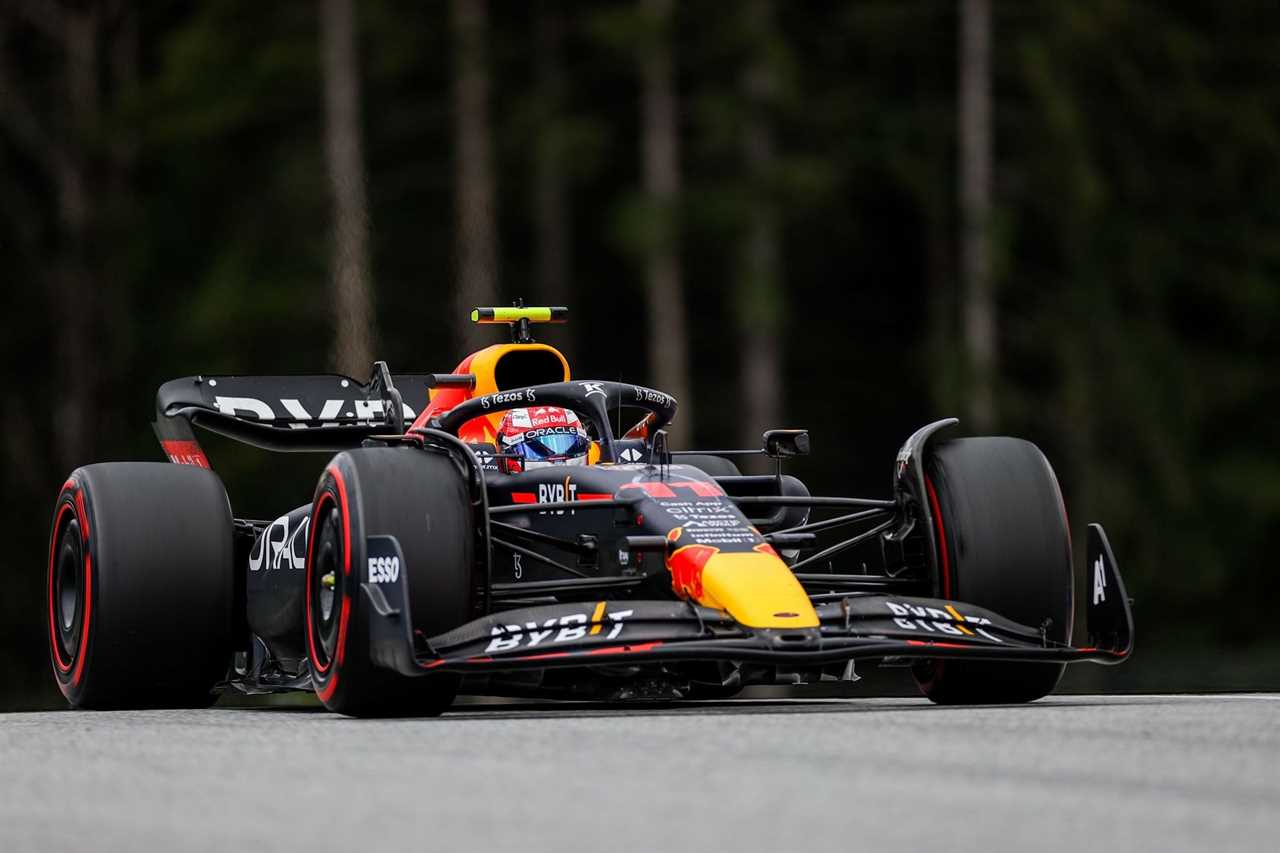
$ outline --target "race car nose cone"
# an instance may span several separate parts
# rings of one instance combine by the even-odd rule
[[[755,551],[743,553],[716,553],[707,560],[701,571],[702,599],[699,603],[725,610],[740,624],[756,628],[810,628],[819,626],[818,617],[806,593],[789,568],[781,559],[771,554]]]

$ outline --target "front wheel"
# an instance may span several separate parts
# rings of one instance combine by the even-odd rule
[[[1066,513],[1055,474],[1043,453],[1032,443],[1004,436],[953,440],[936,446],[926,463],[926,489],[937,541],[937,563],[942,597],[974,604],[1026,625],[1043,629],[1048,640],[1066,644],[1071,638],[1074,604],[1071,544]],[[941,704],[1023,703],[1040,698],[1053,691],[1065,667],[1061,664],[929,660],[912,671],[921,690],[930,699]]]
[[[452,460],[443,454],[402,447],[358,449],[336,455],[322,476],[313,503],[306,567],[306,644],[316,693],[327,709],[353,716],[415,716],[440,714],[453,702],[459,682],[456,676],[445,674],[409,677],[378,667],[370,658],[368,599],[360,585],[372,581],[366,547],[369,536],[394,536],[402,551],[414,633],[428,638],[464,623],[471,613],[474,523],[466,482]]]

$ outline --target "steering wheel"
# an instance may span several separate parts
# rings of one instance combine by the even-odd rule
[[[501,391],[471,399],[455,407],[435,420],[435,427],[456,436],[462,426],[473,419],[516,408],[543,405],[550,405],[571,409],[588,419],[602,439],[601,462],[616,462],[615,437],[609,425],[608,410],[622,405],[649,410],[652,420],[647,441],[652,448],[652,437],[674,419],[678,404],[674,397],[664,392],[638,385],[605,381],[571,381],[531,386]]]

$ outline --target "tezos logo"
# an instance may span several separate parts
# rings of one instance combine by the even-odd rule
[[[495,404],[502,404],[512,402],[536,402],[536,392],[530,388],[507,392],[501,392],[480,398],[482,409],[489,409]]]
[[[368,569],[369,583],[392,583],[398,580],[400,572],[400,558],[396,556],[384,557],[368,557]]]
[[[666,408],[670,408],[673,404],[672,398],[667,394],[638,386],[633,386],[635,394],[635,400],[638,402],[648,402],[657,404]]]

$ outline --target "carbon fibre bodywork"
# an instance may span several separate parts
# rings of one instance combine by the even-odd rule
[[[380,362],[368,384],[341,377],[196,377],[165,383],[157,397],[157,433],[172,462],[209,466],[190,428],[197,425],[272,450],[337,450],[362,446],[401,446],[449,456],[468,485],[475,533],[471,619],[432,636],[412,624],[409,588],[431,580],[424,566],[408,564],[397,536],[375,531],[356,548],[361,563],[353,568],[372,663],[409,677],[448,672],[470,675],[517,674],[536,690],[542,673],[570,668],[586,683],[600,676],[667,679],[681,685],[704,663],[829,673],[854,659],[944,659],[1117,663],[1130,655],[1133,632],[1131,609],[1102,527],[1090,525],[1087,558],[1099,593],[1086,606],[1089,640],[1079,648],[1052,638],[1044,625],[1022,625],[1003,614],[946,596],[942,543],[924,467],[932,438],[955,419],[932,422],[909,437],[896,458],[891,496],[883,499],[812,496],[801,481],[782,473],[783,458],[808,452],[804,431],[767,433],[762,452],[778,461],[774,475],[710,475],[667,450],[663,429],[675,416],[677,403],[668,393],[632,384],[569,378],[567,362],[552,348],[526,341],[476,352],[450,374],[393,374]],[[246,539],[243,601],[252,647],[230,683],[248,691],[308,688],[308,656],[301,639],[307,593],[302,578],[315,521],[307,504],[271,522],[237,522]],[[572,408],[591,429],[600,464],[503,474],[490,433],[503,411],[542,406]],[[610,419],[625,407],[643,410],[644,420],[622,436],[615,433]],[[542,384],[511,386],[511,378],[543,379]]]
[[[1132,652],[1133,625],[1129,600],[1102,527],[1089,526],[1089,563],[1099,572],[1097,583],[1110,592],[1087,605],[1088,644],[1077,647],[1049,642],[1040,627],[1021,625],[990,611],[957,601],[859,592],[815,605],[819,625],[807,628],[754,628],[741,624],[722,609],[703,607],[691,602],[626,599],[589,601],[515,609],[488,615],[441,635],[418,640],[407,616],[407,577],[403,574],[393,582],[361,585],[377,617],[371,621],[371,644],[379,664],[409,676],[439,671],[473,672],[717,659],[772,664],[794,669],[864,658],[964,658],[988,660],[1119,663]],[[370,553],[393,554],[397,545],[389,536],[370,544]]]

